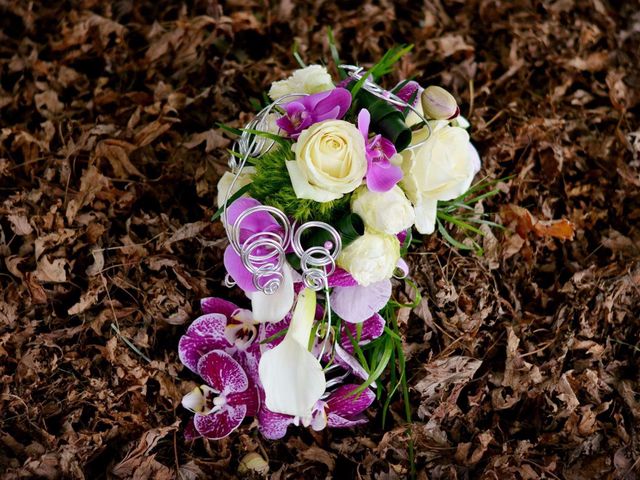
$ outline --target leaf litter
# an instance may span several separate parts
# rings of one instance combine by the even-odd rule
[[[393,400],[384,431],[379,414],[358,430],[313,432],[297,429],[280,442],[266,442],[246,425],[224,441],[187,443],[180,433],[188,416],[179,406],[181,396],[196,385],[177,359],[177,339],[197,313],[200,296],[228,294],[223,284],[221,224],[208,222],[214,212],[215,184],[225,168],[228,139],[216,124],[244,125],[267,86],[296,68],[293,45],[306,62],[331,59],[326,27],[331,27],[344,59],[368,66],[395,43],[416,44],[394,75],[446,87],[458,97],[488,178],[509,178],[499,184],[501,194],[478,203],[507,229],[490,231],[480,240],[484,256],[452,250],[437,236],[428,237],[408,258],[424,299],[416,309],[403,311],[400,321],[414,423],[410,426],[418,478],[638,478],[640,460],[640,192],[640,19],[638,2],[573,1],[537,2],[413,2],[366,1],[362,3],[224,2],[21,2],[0,2],[0,476],[4,478],[233,478],[269,474],[273,478],[405,478],[410,470],[403,401]],[[397,285],[396,299],[408,302],[414,296]]]

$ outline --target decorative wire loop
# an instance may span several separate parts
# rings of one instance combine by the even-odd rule
[[[294,251],[301,261],[301,268],[304,282],[306,286],[316,291],[328,288],[328,283],[327,278],[335,271],[335,263],[342,248],[342,241],[340,236],[335,228],[323,222],[315,221],[309,221],[297,228],[291,242]],[[302,233],[312,228],[322,229],[329,233],[332,240],[328,241],[322,246],[314,246],[305,250],[301,242]]]
[[[394,106],[404,109],[409,109],[415,113],[425,124],[429,132],[429,136],[424,140],[407,147],[407,150],[412,150],[418,148],[424,144],[432,134],[432,130],[428,121],[424,116],[422,112],[411,104],[403,100],[393,93],[383,88],[373,81],[369,75],[363,82],[362,88],[368,92]],[[346,64],[338,66],[346,71],[347,75],[358,82],[367,72],[362,67]]]
[[[272,294],[276,292],[284,278],[282,271],[286,258],[286,252],[291,240],[291,225],[286,215],[280,210],[271,206],[260,205],[250,208],[241,213],[232,225],[225,225],[232,248],[240,255],[243,266],[253,275],[253,285],[260,291],[266,294]],[[282,227],[281,231],[277,232],[272,231],[256,232],[241,242],[242,223],[251,215],[265,213],[275,217]]]

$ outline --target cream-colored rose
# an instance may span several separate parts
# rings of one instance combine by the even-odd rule
[[[356,190],[351,200],[351,210],[362,218],[365,227],[384,233],[394,235],[409,228],[413,225],[415,218],[413,206],[407,198],[401,188],[397,186],[386,192],[372,192],[365,185]]]
[[[222,206],[228,194],[228,199],[243,187],[251,183],[254,175],[256,171],[255,167],[244,167],[239,175],[237,180],[233,183],[235,175],[230,172],[225,172],[218,182],[217,187],[218,192],[216,201],[218,207]]]
[[[367,164],[364,139],[356,127],[351,123],[340,120],[327,120],[313,125],[302,132],[292,149],[295,154],[295,161],[287,161],[286,164],[296,196],[302,199],[309,199],[319,202],[326,202],[335,200],[356,189],[361,183],[367,168]]]
[[[343,249],[337,260],[337,264],[350,273],[360,286],[366,286],[392,277],[400,256],[400,243],[396,236],[377,232],[365,228],[365,234],[359,237]]]
[[[326,68],[320,65],[312,65],[297,70],[288,78],[284,80],[274,82],[269,91],[269,97],[274,100],[286,95],[300,93],[312,94],[330,90],[335,88],[331,77]]]
[[[408,149],[402,152],[403,162],[402,167],[404,174],[401,186],[415,207],[415,226],[419,233],[426,234],[434,233],[438,201],[451,200],[466,192],[470,186],[479,162],[472,151],[468,133],[462,128],[449,126],[447,121],[430,122],[432,130],[431,136],[426,127],[414,133],[412,145],[427,139],[427,142],[415,149]]]

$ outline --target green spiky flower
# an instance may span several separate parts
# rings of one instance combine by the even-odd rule
[[[314,220],[322,221],[330,224],[348,212],[350,195],[345,195],[338,200],[322,203],[307,199],[300,199],[296,195],[291,182],[285,162],[294,159],[294,155],[291,149],[291,144],[275,145],[270,151],[255,161],[256,171],[250,189],[250,196],[266,204],[278,208],[299,222]]]

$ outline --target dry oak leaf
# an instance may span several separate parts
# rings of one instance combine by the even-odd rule
[[[11,224],[12,230],[19,236],[23,236],[28,235],[34,231],[28,220],[26,216],[22,215],[11,214],[7,216],[7,218]]]
[[[144,176],[130,161],[129,156],[137,147],[130,143],[123,140],[115,139],[107,139],[99,142],[96,147],[95,153],[98,158],[105,158],[110,162],[115,174],[118,178],[125,179],[131,175],[135,175],[144,178]]]
[[[228,145],[230,141],[224,137],[217,131],[214,128],[206,131],[192,135],[189,141],[188,141],[183,144],[185,148],[192,149],[206,141],[205,150],[206,154],[218,148],[224,148]]]
[[[66,213],[67,222],[71,224],[75,218],[79,210],[92,202],[96,194],[104,188],[108,187],[109,183],[108,179],[100,173],[94,165],[90,165],[83,173],[81,180],[80,190],[76,196],[76,197],[70,200],[67,206]]]
[[[156,455],[150,452],[157,446],[158,442],[168,434],[176,430],[180,422],[176,421],[173,425],[166,427],[162,427],[150,430],[144,433],[141,438],[137,447],[131,450],[121,462],[112,469],[111,473],[119,478],[127,478],[162,480],[169,480],[174,478],[174,473],[172,469],[162,464],[155,459]]]
[[[34,276],[40,281],[44,282],[61,283],[67,281],[67,274],[65,267],[67,264],[67,259],[59,258],[50,261],[46,254],[39,259],[37,268]]]
[[[507,224],[511,223],[515,223],[515,229],[520,237],[526,238],[528,233],[532,232],[539,237],[551,237],[563,240],[572,240],[574,237],[574,224],[566,219],[546,221],[539,220],[535,217],[525,208],[513,204],[509,204],[502,207],[500,213]]]

